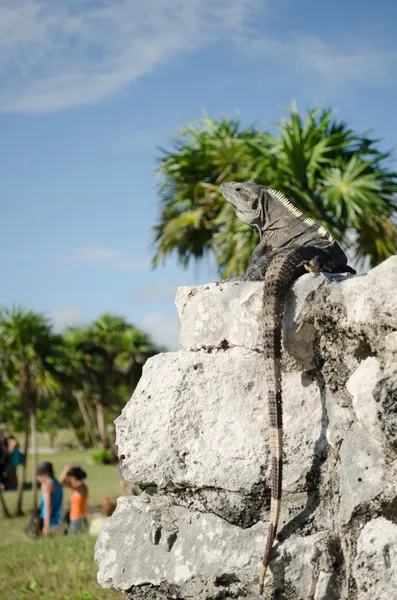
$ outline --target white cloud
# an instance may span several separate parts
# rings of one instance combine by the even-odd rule
[[[75,326],[81,323],[82,318],[83,314],[83,310],[78,307],[68,306],[70,307],[63,307],[46,313],[46,316],[49,320],[53,326],[55,332],[59,333],[65,330],[66,327],[71,326]]]
[[[138,322],[137,326],[144,331],[150,334],[155,343],[164,346],[169,350],[177,350],[179,347],[179,326],[176,315],[162,312],[145,313]]]
[[[221,39],[240,30],[248,17],[263,4],[264,0],[99,0],[17,0],[0,0],[0,77],[4,83],[0,92],[0,110],[33,112],[57,110],[93,102],[121,89],[141,75],[170,60],[179,53],[195,49]]]
[[[260,9],[266,6],[268,0],[9,0],[0,1],[0,111],[37,112],[54,111],[95,102],[121,90],[144,74],[171,61],[177,55],[226,39],[233,40],[241,52],[250,54],[254,60],[269,59],[273,65],[282,64],[285,75],[295,72],[318,83],[325,82],[342,86],[357,83],[373,85],[393,82],[397,61],[397,53],[393,45],[379,45],[374,37],[365,33],[355,38],[337,32],[328,42],[316,35],[293,33],[280,26],[282,36],[267,32],[264,18],[254,24]]]
[[[149,267],[149,261],[143,260],[132,260],[126,252],[119,250],[96,246],[82,246],[75,251],[72,255],[73,261],[81,262],[98,263],[105,267],[113,269],[126,270],[144,268]]]
[[[282,39],[265,35],[259,37],[257,31],[249,35],[236,36],[242,52],[256,58],[271,59],[272,63],[282,63],[286,69],[317,82],[322,81],[337,86],[350,86],[357,83],[370,86],[394,83],[394,76],[397,66],[397,50],[393,49],[382,48],[374,42],[364,42],[360,39],[353,37],[336,36],[332,43],[326,41],[317,37],[308,35],[285,35]]]

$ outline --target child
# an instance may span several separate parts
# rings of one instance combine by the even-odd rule
[[[68,533],[71,534],[88,531],[87,514],[88,489],[84,481],[86,474],[79,466],[74,466],[66,465],[59,479],[61,484],[67,485],[70,489],[70,507]]]

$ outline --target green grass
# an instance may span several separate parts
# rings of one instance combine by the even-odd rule
[[[0,573],[0,583],[1,597],[7,600],[121,600],[125,597],[120,592],[102,589],[96,581],[96,574],[97,568],[93,560],[95,540],[86,535],[33,540],[18,539],[8,546],[1,544],[0,549],[1,568]]]
[[[6,600],[121,600],[125,597],[119,592],[102,589],[96,581],[97,566],[94,561],[94,549],[95,539],[88,535],[64,536],[34,540],[27,538],[23,531],[27,521],[27,517],[16,519],[0,519],[0,598]],[[117,468],[113,466],[90,464],[90,452],[67,451],[48,455],[40,455],[39,460],[48,460],[52,462],[56,473],[60,472],[65,464],[79,464],[87,473],[87,485],[89,489],[89,503],[91,507],[98,506],[102,498],[109,495],[118,496],[120,491]],[[4,497],[10,510],[15,509],[16,492],[5,492]],[[27,490],[24,494],[24,509],[28,510],[31,505],[31,492]],[[68,500],[68,490],[65,488],[65,505]]]

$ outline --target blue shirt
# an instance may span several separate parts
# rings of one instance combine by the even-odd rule
[[[61,521],[61,512],[62,504],[63,490],[61,485],[56,479],[50,478],[50,480],[55,486],[55,490],[51,492],[51,508],[50,525],[58,525]],[[44,497],[41,491],[40,498],[41,507],[40,516],[44,519],[45,517],[45,512]]]

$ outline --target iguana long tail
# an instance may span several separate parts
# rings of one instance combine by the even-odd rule
[[[282,330],[285,299],[288,290],[292,282],[305,272],[302,260],[311,258],[311,250],[293,249],[284,249],[272,257],[264,276],[264,319],[265,333],[264,343],[265,377],[267,384],[267,390],[270,436],[271,464],[271,496],[269,525],[265,549],[259,576],[259,594],[263,594],[265,576],[278,526],[281,505],[283,458],[283,430],[282,407],[281,364]]]

